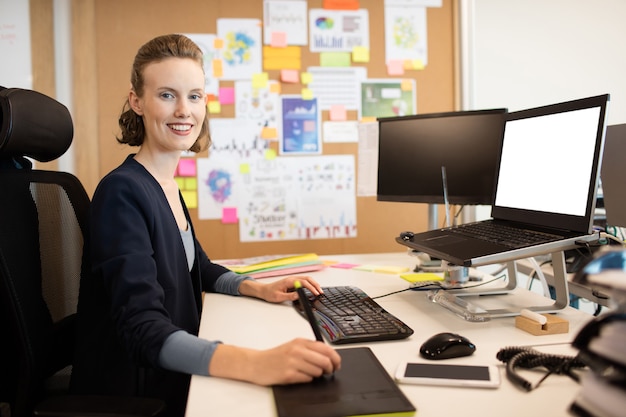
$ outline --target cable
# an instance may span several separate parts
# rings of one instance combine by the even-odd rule
[[[369,297],[372,299],[377,299],[389,296],[395,294],[400,293],[411,290],[412,288],[410,287],[405,289],[399,290],[385,294],[374,297]]]
[[[578,382],[578,375],[574,373],[574,369],[583,369],[586,365],[577,356],[557,355],[543,353],[531,348],[523,347],[505,347],[497,353],[496,358],[506,364],[506,374],[508,379],[515,385],[528,392],[536,388],[549,376],[553,374],[562,375],[566,375]],[[537,367],[543,367],[547,369],[547,373],[534,385],[517,373],[516,368],[532,369]]]

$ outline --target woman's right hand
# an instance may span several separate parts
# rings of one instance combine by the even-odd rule
[[[246,381],[265,386],[308,382],[325,374],[331,374],[341,367],[341,359],[338,353],[330,346],[322,342],[299,338],[273,348],[265,350],[256,350],[226,345],[218,345],[209,366],[209,373],[214,376]]]

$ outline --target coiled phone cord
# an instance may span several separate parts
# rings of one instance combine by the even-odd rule
[[[506,373],[507,377],[512,383],[526,391],[530,391],[536,388],[550,375],[554,373],[562,375],[567,375],[578,382],[578,376],[573,371],[576,369],[584,368],[586,365],[575,356],[559,355],[549,354],[543,353],[531,348],[523,347],[505,347],[497,353],[496,358],[506,364]],[[548,371],[534,386],[527,380],[517,373],[516,368],[532,369],[538,367],[545,367]]]

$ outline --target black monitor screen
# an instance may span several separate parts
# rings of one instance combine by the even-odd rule
[[[443,165],[446,173],[449,203],[461,205],[491,205],[493,201],[496,171],[502,143],[506,109],[483,110],[437,113],[400,117],[379,118],[379,142],[377,199],[381,201],[410,202],[436,204],[444,204],[442,172]]]

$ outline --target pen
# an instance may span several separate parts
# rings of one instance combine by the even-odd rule
[[[320,331],[315,317],[312,310],[311,306],[300,281],[295,281],[294,286],[298,294],[300,303],[301,303],[304,310],[307,318],[314,333],[317,341],[323,341],[323,339]]]

